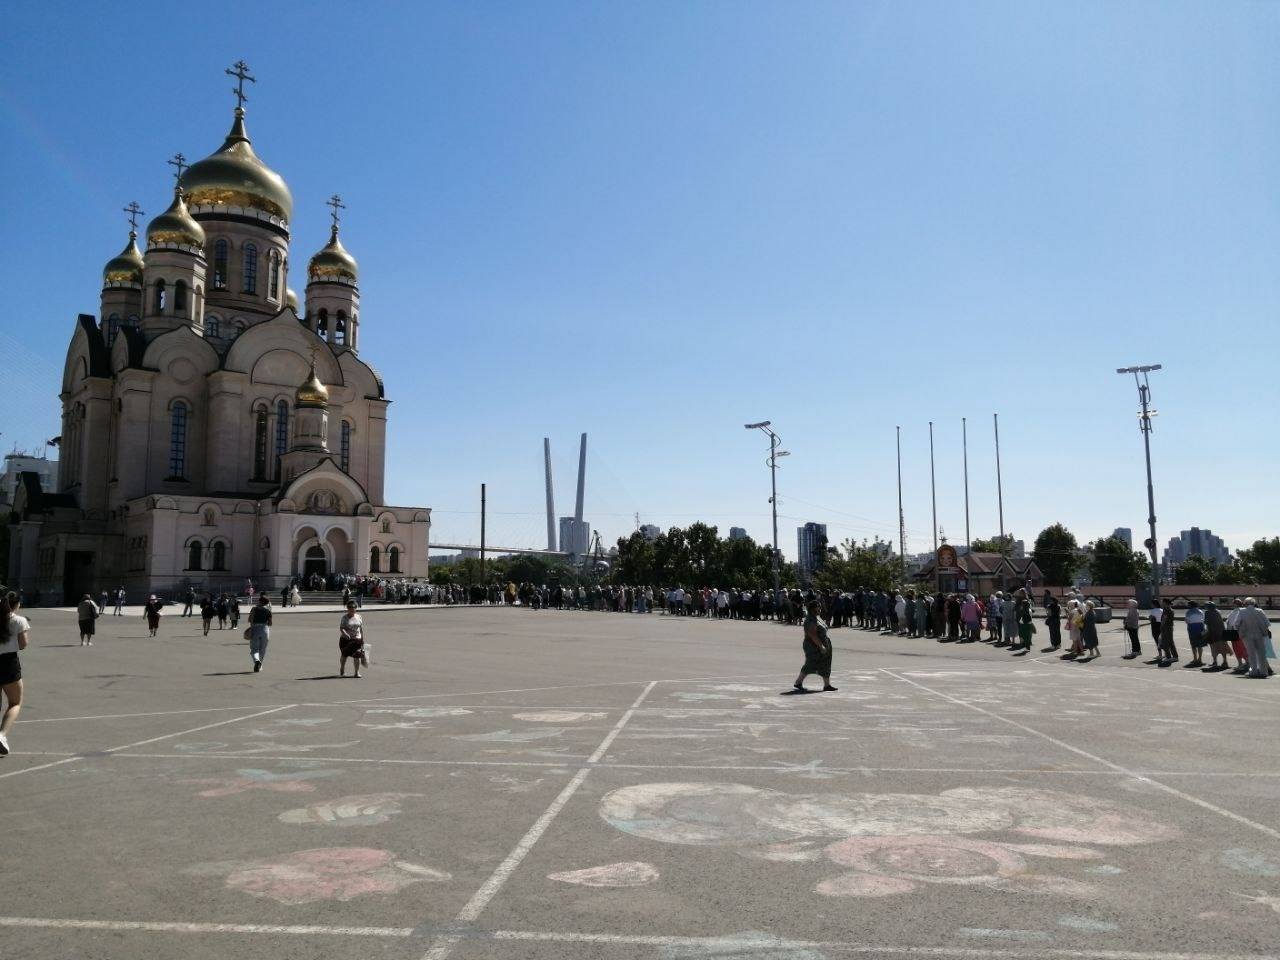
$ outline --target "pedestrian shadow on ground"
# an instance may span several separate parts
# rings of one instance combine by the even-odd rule
[[[236,676],[252,674],[253,670],[246,670],[242,671],[236,671],[218,672],[206,673],[202,675],[208,677],[232,676]]]

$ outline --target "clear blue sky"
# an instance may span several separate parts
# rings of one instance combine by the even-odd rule
[[[1134,384],[1113,373],[1117,366],[1157,361],[1155,459],[1161,540],[1192,523],[1213,528],[1234,548],[1280,531],[1277,348],[1280,344],[1280,6],[1215,3],[686,3],[220,4],[217,10],[119,3],[101,17],[80,3],[9,4],[0,52],[5,312],[0,444],[31,445],[58,432],[59,376],[76,313],[97,311],[101,266],[125,241],[122,205],[136,198],[150,214],[164,209],[171,154],[202,157],[220,145],[234,104],[223,68],[243,57],[257,74],[247,119],[257,152],[289,181],[295,198],[291,284],[302,292],[304,260],[324,242],[329,193],[348,199],[343,239],[362,264],[362,351],[385,375],[391,407],[387,494],[391,502],[435,507],[434,540],[477,539],[479,483],[489,483],[490,542],[544,543],[541,437],[552,436],[561,513],[571,512],[578,432],[590,433],[587,515],[608,542],[641,522],[741,524],[761,540],[769,533],[764,438],[741,424],[771,418],[792,453],[780,475],[783,549],[793,557],[798,522],[827,521],[832,538],[897,535],[893,426],[901,423],[908,551],[931,545],[927,421],[936,421],[939,520],[951,542],[964,541],[960,417],[969,417],[973,535],[997,530],[991,412],[1001,412],[1005,527],[1030,540],[1043,525],[1061,519],[1084,541],[1145,520],[1145,493]]]

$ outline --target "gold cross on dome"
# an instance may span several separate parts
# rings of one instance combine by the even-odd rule
[[[168,165],[175,167],[175,183],[179,182],[183,173],[189,166],[186,162],[185,156],[181,152],[177,152],[172,159],[166,161]]]
[[[342,201],[341,197],[335,193],[325,204],[332,208],[331,216],[334,229],[338,227],[340,218],[339,209],[345,209],[346,205]]]
[[[237,108],[241,109],[248,98],[243,92],[243,85],[246,80],[255,84],[257,79],[250,75],[250,67],[242,60],[238,60],[232,67],[225,70],[226,74],[237,78],[237,85],[233,91],[237,98]]]
[[[131,226],[131,231],[136,232],[138,218],[146,214],[140,207],[136,201],[132,201],[129,205],[122,210],[128,215]]]

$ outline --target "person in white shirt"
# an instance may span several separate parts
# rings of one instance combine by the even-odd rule
[[[1253,679],[1266,679],[1274,672],[1269,664],[1267,656],[1267,644],[1270,632],[1269,618],[1256,605],[1256,600],[1252,597],[1247,597],[1238,621],[1239,636],[1246,648],[1249,668],[1247,676]]]
[[[365,643],[362,618],[358,612],[354,601],[348,601],[346,614],[341,618],[339,642],[340,654],[340,677],[344,677],[347,660],[352,658],[354,667],[353,678],[361,678],[360,671],[362,664],[367,667],[368,663],[365,650]]]
[[[22,673],[19,652],[28,646],[29,621],[20,615],[20,601],[16,593],[8,592],[0,601],[0,689],[7,706],[0,720],[0,756],[8,755],[10,751],[8,736],[19,715],[23,698]]]

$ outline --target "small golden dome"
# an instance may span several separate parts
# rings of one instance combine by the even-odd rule
[[[308,266],[308,276],[311,281],[347,281],[354,284],[358,278],[358,263],[343,247],[338,237],[338,229],[336,225],[332,228],[329,243],[312,257]]]
[[[137,233],[130,230],[128,243],[121,253],[109,260],[103,270],[104,285],[121,283],[141,284],[143,276],[144,264],[142,255],[136,243]]]
[[[148,227],[146,236],[148,248],[159,247],[193,247],[201,250],[205,242],[205,231],[191,216],[185,204],[182,191],[179,186],[175,191],[174,199],[170,207],[163,213],[154,219]]]
[[[291,288],[287,288],[286,293],[286,306],[291,307],[295,313],[299,313],[299,301],[296,292]]]
[[[329,394],[327,389],[317,376],[313,357],[308,378],[297,390],[295,394],[295,405],[301,407],[326,407],[328,402]]]
[[[179,182],[190,205],[232,206],[255,209],[288,222],[292,212],[292,196],[283,178],[264,164],[255,154],[245,129],[243,109],[237,107],[233,126],[221,148],[210,156],[191,165],[182,175]]]

